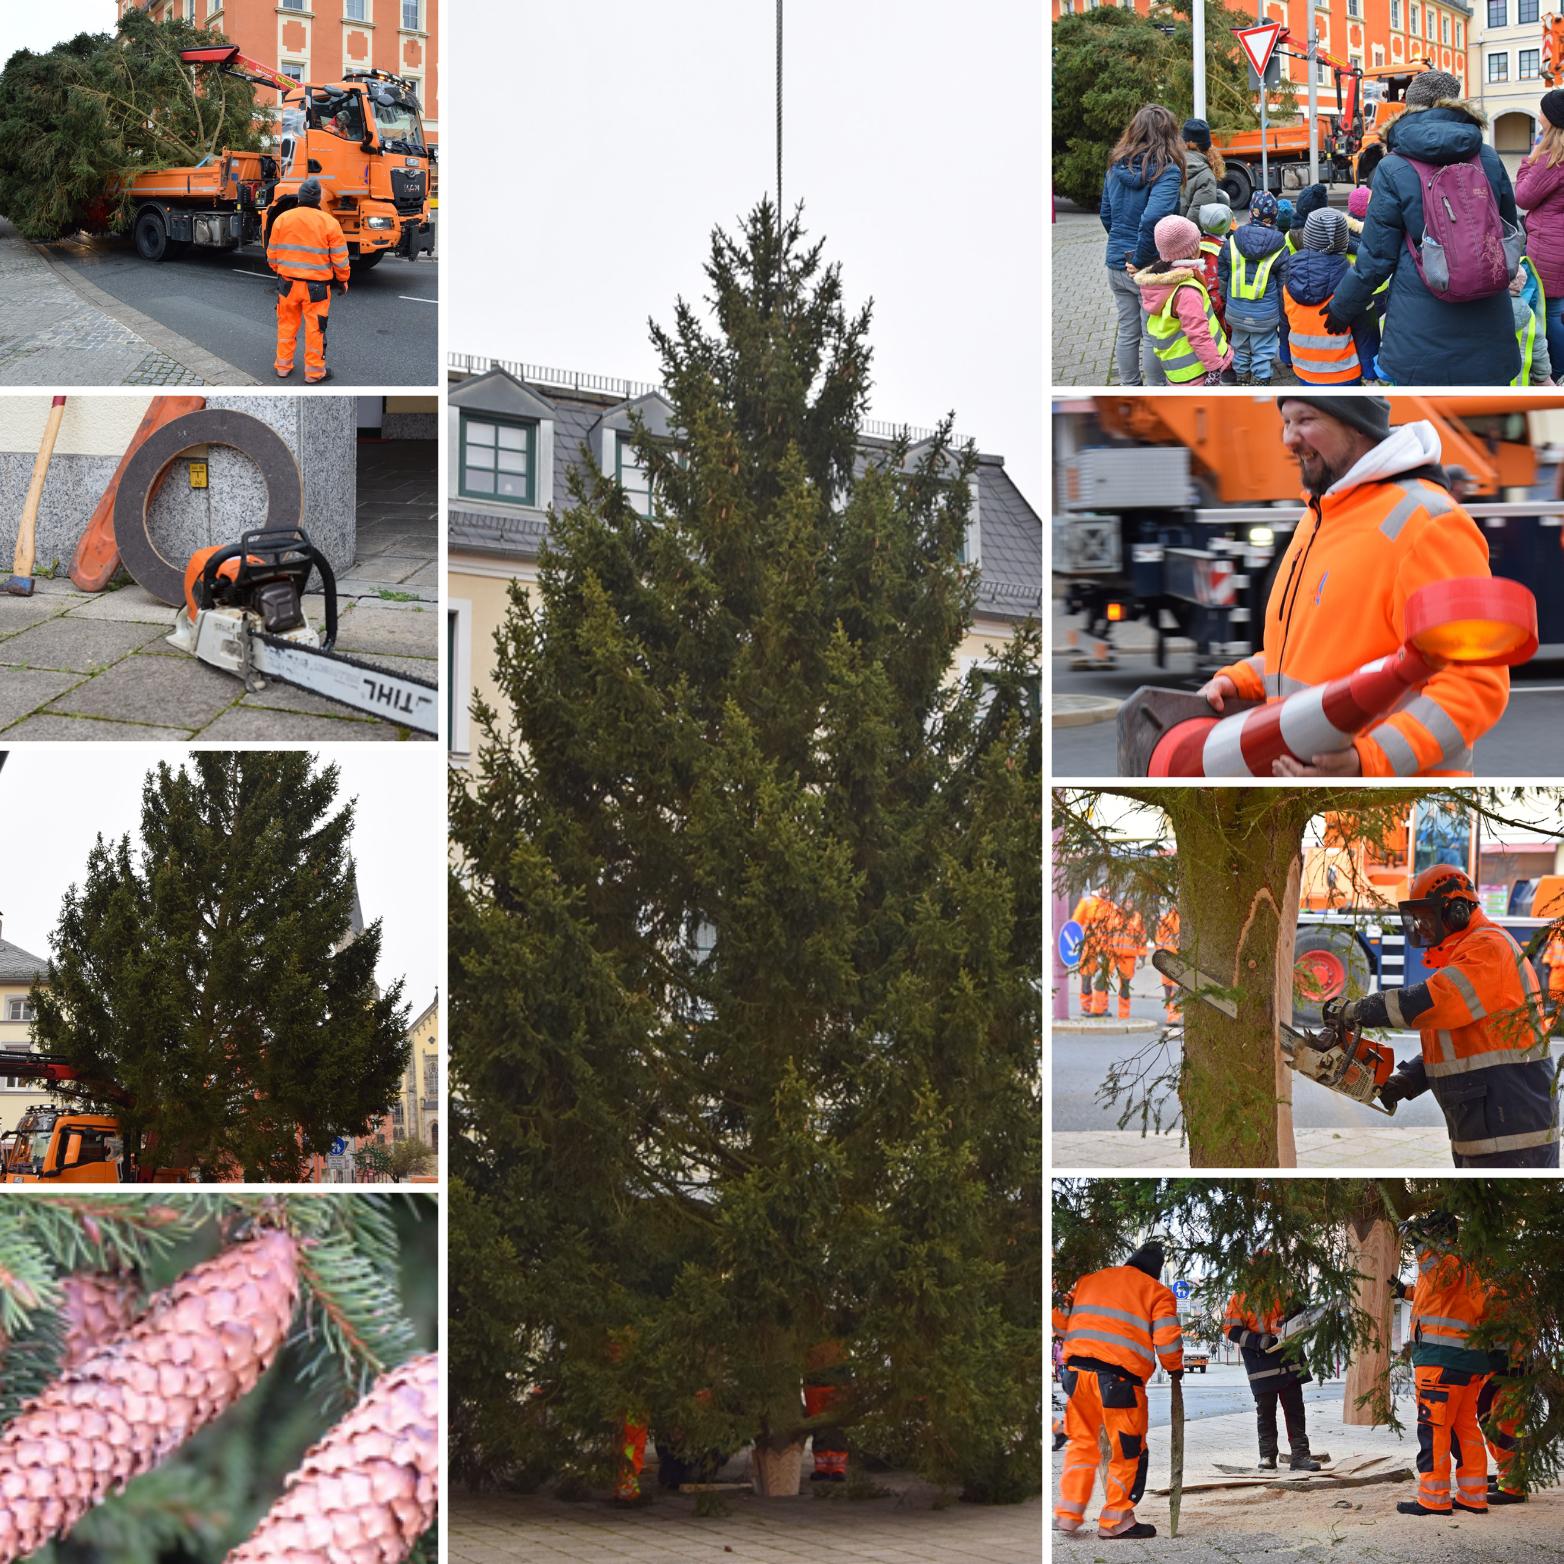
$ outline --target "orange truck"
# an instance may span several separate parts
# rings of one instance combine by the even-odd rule
[[[1176,635],[1194,643],[1200,666],[1216,667],[1257,651],[1274,575],[1304,508],[1296,465],[1282,446],[1276,394],[1259,396],[1105,396],[1057,400],[1053,416],[1056,501],[1051,537],[1055,591],[1069,620],[1064,643],[1075,649],[1078,667],[1115,667],[1114,626],[1138,621],[1156,630],[1154,661],[1165,668],[1167,641]],[[1466,468],[1473,490],[1464,503],[1488,538],[1493,573],[1524,582],[1537,596],[1543,656],[1564,656],[1564,504],[1557,498],[1564,467],[1541,468],[1531,433],[1531,414],[1564,406],[1564,397],[1520,394],[1392,398],[1392,423],[1427,420],[1440,436],[1443,463]]]
[[[1366,69],[1337,59],[1320,50],[1319,58],[1333,69],[1336,83],[1336,111],[1316,113],[1320,181],[1351,185],[1370,183],[1375,169],[1385,154],[1385,137],[1391,124],[1405,109],[1405,91],[1413,79],[1429,66],[1423,59]],[[1226,172],[1221,184],[1235,213],[1247,209],[1252,195],[1262,184],[1261,151],[1264,147],[1268,187],[1277,195],[1309,184],[1309,124],[1305,113],[1270,122],[1263,133],[1258,129],[1213,134],[1213,145],[1225,160]]]
[[[283,94],[272,151],[220,151],[193,167],[150,170],[135,176],[121,192],[130,207],[129,227],[138,254],[152,262],[171,258],[189,247],[228,249],[263,241],[271,219],[297,203],[297,190],[306,177],[317,177],[324,191],[321,206],[342,225],[354,271],[371,269],[388,253],[414,259],[434,248],[429,203],[434,151],[425,142],[417,97],[410,82],[377,70],[347,73],[340,81],[319,85],[296,82],[241,54],[235,46],[186,50],[181,57],[191,64],[207,64]]]

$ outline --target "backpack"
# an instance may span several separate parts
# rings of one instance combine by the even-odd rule
[[[1406,242],[1420,277],[1433,296],[1450,303],[1469,302],[1504,293],[1519,264],[1525,240],[1520,228],[1502,220],[1492,187],[1483,168],[1480,151],[1468,159],[1446,165],[1434,165],[1403,156],[1421,182],[1425,232],[1419,246],[1408,232]]]

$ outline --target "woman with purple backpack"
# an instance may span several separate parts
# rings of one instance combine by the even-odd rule
[[[1460,82],[1452,73],[1429,69],[1415,77],[1405,91],[1406,112],[1392,123],[1386,138],[1387,154],[1375,171],[1355,265],[1335,293],[1327,330],[1338,334],[1369,311],[1377,288],[1389,277],[1379,361],[1379,378],[1394,385],[1508,385],[1521,370],[1507,283],[1519,261],[1521,239],[1514,190],[1498,154],[1483,142],[1484,116],[1459,98]],[[1440,194],[1441,208],[1425,217],[1424,191],[1432,186]]]
[[[1515,186],[1517,204],[1527,211],[1527,253],[1545,294],[1547,345],[1552,364],[1564,367],[1564,89],[1555,89],[1542,96],[1541,107],[1546,126],[1536,145],[1518,169]]]

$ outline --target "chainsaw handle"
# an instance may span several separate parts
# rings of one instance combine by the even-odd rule
[[[214,550],[204,563],[199,584],[198,604],[206,609],[216,602],[215,588],[220,567],[231,560],[240,561],[233,585],[240,586],[254,561],[280,571],[300,576],[298,587],[301,599],[307,590],[311,568],[319,572],[323,588],[325,631],[321,644],[323,650],[333,650],[338,628],[338,607],[335,574],[327,558],[312,542],[302,528],[262,529],[243,534],[239,542]],[[284,560],[283,555],[290,552],[300,557],[290,561]]]

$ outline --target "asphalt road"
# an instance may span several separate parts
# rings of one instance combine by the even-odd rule
[[[1136,996],[1132,1002],[1132,1020],[1146,1019],[1144,1029],[1124,1033],[1087,1035],[1055,1032],[1051,1039],[1053,1128],[1056,1132],[1116,1130],[1123,1103],[1116,1107],[1097,1101],[1096,1094],[1111,1066],[1134,1058],[1141,1050],[1157,1048],[1163,1029],[1160,1020],[1160,1002]],[[1295,1127],[1314,1129],[1443,1127],[1444,1120],[1431,1092],[1398,1105],[1393,1119],[1295,1074],[1293,1084],[1293,1114]],[[1381,1034],[1392,1046],[1398,1063],[1420,1056],[1420,1042],[1415,1032]],[[1165,1054],[1159,1053],[1156,1075],[1177,1068],[1178,1032],[1173,1031]],[[1564,1041],[1555,1040],[1552,1051],[1555,1063],[1564,1058]],[[1168,1102],[1164,1113],[1176,1113],[1176,1104]],[[1072,993],[1072,1014],[1079,1012]]]
[[[1510,704],[1501,720],[1475,747],[1476,776],[1549,777],[1564,775],[1564,668],[1528,666],[1520,676],[1512,675]],[[1070,670],[1066,656],[1053,658],[1052,690],[1055,695],[1088,694],[1123,700],[1147,683],[1188,690],[1198,689],[1208,675],[1195,672],[1193,653],[1171,653],[1167,669],[1156,668],[1149,653],[1122,653],[1118,669],[1091,672]],[[1053,774],[1062,777],[1112,776],[1117,774],[1116,723],[1109,719],[1081,727],[1053,727]]]
[[[278,385],[274,373],[276,283],[258,246],[223,252],[188,251],[180,258],[154,263],[141,260],[128,239],[98,237],[62,241],[48,247],[50,254],[108,293],[267,384]],[[438,262],[426,257],[414,262],[388,256],[371,271],[354,274],[347,296],[333,295],[328,328],[327,362],[335,384],[344,386],[399,385],[434,387],[440,380],[437,347]],[[303,385],[301,361],[291,380],[282,384]]]

